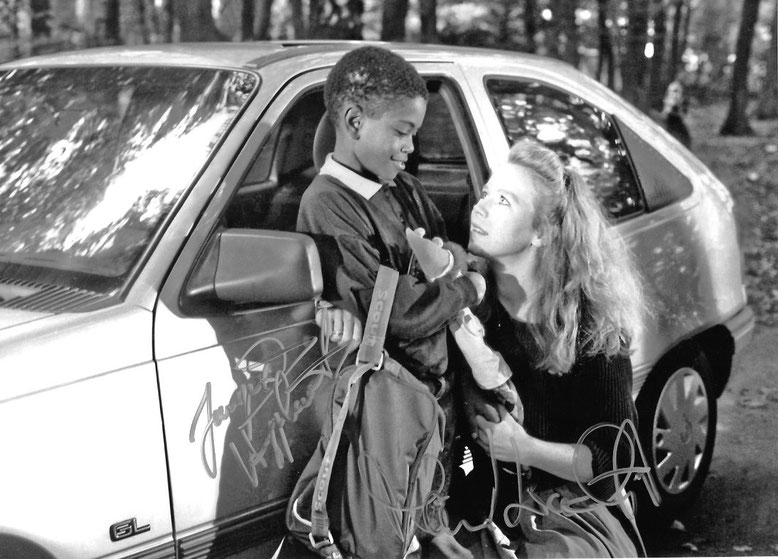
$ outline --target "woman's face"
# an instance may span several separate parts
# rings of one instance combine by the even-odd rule
[[[535,199],[534,174],[525,167],[510,163],[506,163],[496,169],[484,188],[481,199],[472,210],[469,249],[472,253],[493,260],[497,260],[524,252],[537,235],[533,225],[535,214]]]

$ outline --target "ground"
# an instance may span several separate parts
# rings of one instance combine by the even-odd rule
[[[732,379],[719,401],[717,440],[710,474],[696,503],[676,520],[672,527],[657,534],[644,534],[650,557],[778,556],[778,370],[778,120],[751,121],[757,135],[750,137],[720,137],[718,130],[726,115],[726,104],[720,103],[710,106],[692,108],[686,120],[693,138],[693,150],[730,189],[733,195],[744,257],[748,298],[757,315],[757,325],[753,341],[735,361]]]

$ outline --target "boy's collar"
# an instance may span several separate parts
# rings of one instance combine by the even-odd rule
[[[334,159],[331,153],[326,156],[325,161],[320,170],[320,173],[328,175],[340,181],[349,188],[368,200],[380,190],[383,184],[369,179],[357,173]],[[395,182],[391,181],[385,184],[395,186]]]

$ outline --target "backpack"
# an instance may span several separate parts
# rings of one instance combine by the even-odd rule
[[[381,265],[373,293],[362,340],[355,364],[345,369],[337,381],[333,393],[331,413],[323,425],[319,443],[296,484],[286,510],[286,523],[292,537],[318,556],[333,559],[344,557],[385,559],[407,557],[420,547],[415,533],[425,528],[419,522],[430,499],[434,499],[433,480],[443,442],[445,423],[443,411],[430,390],[406,369],[385,354],[383,346],[398,276],[397,271]]]

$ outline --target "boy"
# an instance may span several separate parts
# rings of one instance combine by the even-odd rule
[[[409,155],[413,150],[413,136],[423,122],[428,94],[425,82],[408,62],[387,50],[376,47],[362,47],[346,54],[334,67],[325,86],[325,103],[336,132],[335,149],[302,197],[296,230],[310,235],[315,240],[320,253],[324,278],[323,298],[341,305],[363,320],[369,305],[379,265],[384,264],[400,272],[385,345],[387,352],[426,385],[437,397],[447,416],[447,447],[450,443],[453,426],[446,334],[448,322],[460,311],[479,302],[485,292],[485,281],[478,273],[465,271],[457,277],[449,277],[429,283],[415,264],[405,233],[406,226],[415,229],[422,228],[430,235],[446,238],[442,217],[415,177],[403,172]],[[430,542],[447,556],[470,556],[444,528]],[[458,268],[465,268],[464,262],[457,262]]]

